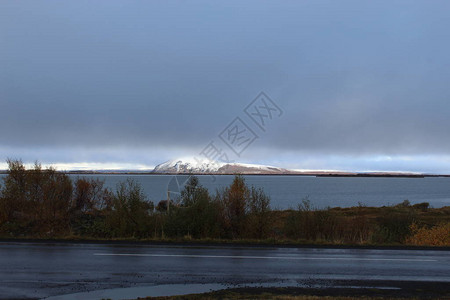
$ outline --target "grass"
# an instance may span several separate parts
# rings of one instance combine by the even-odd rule
[[[354,300],[359,299],[368,300],[391,299],[402,300],[421,299],[421,297],[391,297],[387,295],[378,296],[360,295],[356,296],[334,295],[310,295],[306,294],[302,295],[294,295],[282,294],[271,292],[263,292],[259,293],[249,292],[236,292],[223,290],[225,291],[219,291],[201,294],[195,294],[164,297],[155,297],[139,298],[137,299],[154,300],[210,300],[215,299],[228,300],[245,299],[243,300],[255,299],[292,300],[326,300],[330,299],[341,300]]]
[[[420,235],[413,239],[407,236],[399,241],[377,240],[369,238],[352,242],[348,240],[336,238],[317,238],[313,239],[288,237],[286,233],[287,220],[298,212],[294,210],[276,210],[271,212],[271,233],[269,238],[263,239],[251,239],[247,238],[235,239],[207,238],[194,238],[190,236],[170,237],[149,237],[145,238],[129,237],[114,238],[72,234],[51,236],[23,235],[18,236],[0,235],[0,239],[9,240],[57,241],[115,243],[155,243],[166,244],[223,245],[290,246],[306,246],[365,247],[423,247],[434,246],[449,247],[450,243],[444,242],[438,238],[441,235],[446,236],[449,226],[443,226],[440,235],[436,235],[437,242],[424,238],[430,236],[433,232],[432,228],[439,229],[439,224],[450,224],[450,207],[436,208],[430,208],[426,210],[396,207],[360,207],[343,208],[337,207],[327,209],[326,212],[333,216],[337,222],[343,229],[358,228],[358,223],[351,223],[358,219],[363,217],[372,234],[382,219],[389,215],[394,222],[398,217],[414,214],[414,221],[417,226],[427,229],[419,231]],[[397,228],[395,223],[390,227]],[[321,224],[319,219],[316,224]]]
[[[227,299],[231,300],[238,299],[261,299],[292,300],[296,299],[303,300],[309,299],[313,300],[330,299],[340,299],[344,300],[363,299],[395,299],[399,300],[404,299],[450,299],[450,291],[447,284],[443,282],[436,283],[430,282],[423,282],[419,283],[413,282],[396,282],[395,286],[400,288],[394,290],[375,288],[332,288],[334,287],[322,288],[288,287],[247,287],[227,289],[198,294],[164,297],[157,297],[139,298],[150,300],[179,300],[184,299],[188,300]]]

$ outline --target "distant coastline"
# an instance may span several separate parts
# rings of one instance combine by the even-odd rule
[[[329,172],[313,172],[309,173],[305,172],[273,173],[247,173],[243,172],[229,173],[194,173],[184,172],[178,173],[174,172],[172,173],[162,172],[144,171],[126,170],[122,171],[118,170],[117,171],[103,170],[74,170],[72,171],[59,171],[59,172],[70,175],[70,174],[79,175],[165,175],[169,176],[182,175],[196,175],[202,176],[213,175],[217,176],[226,175],[235,175],[238,173],[242,175],[250,176],[293,176],[336,177],[365,177],[410,178],[448,177],[450,177],[450,174],[412,174],[408,173],[402,174],[385,172],[381,173],[364,173],[354,172],[356,173],[339,172],[335,173]],[[0,175],[6,175],[8,171],[4,170],[0,170]]]
[[[57,170],[60,172],[66,174],[93,175],[192,175],[215,175],[234,175],[239,174],[243,175],[274,176],[298,176],[331,177],[376,177],[409,178],[442,177],[450,177],[450,174],[437,174],[420,172],[404,171],[362,171],[329,169],[290,169],[269,165],[242,163],[233,162],[229,163],[205,159],[199,159],[186,157],[167,161],[155,166],[154,168],[149,167],[141,170],[133,169],[110,169],[106,168],[100,169],[76,169],[76,166],[68,170]],[[7,170],[0,170],[0,174],[7,174]]]

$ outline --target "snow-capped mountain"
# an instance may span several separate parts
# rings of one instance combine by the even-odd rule
[[[168,161],[158,165],[154,169],[151,173],[168,174],[242,174],[281,175],[301,175],[324,176],[397,176],[401,177],[408,176],[419,177],[424,175],[419,173],[401,172],[358,172],[350,171],[326,170],[287,169],[265,165],[236,163],[225,163],[213,161],[206,159],[191,158],[187,157]]]
[[[218,171],[224,164],[214,161],[206,160],[201,160],[194,158],[182,158],[168,161],[158,165],[155,167],[153,172],[158,173],[214,173]]]
[[[176,174],[182,173],[203,174],[233,174],[237,173],[248,174],[286,174],[291,172],[286,169],[271,166],[251,164],[233,163],[225,163],[208,160],[207,159],[203,160],[195,158],[183,158],[165,162],[156,166],[153,172],[155,173]]]

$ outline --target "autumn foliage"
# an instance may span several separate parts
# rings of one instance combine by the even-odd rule
[[[338,244],[411,245],[450,246],[450,207],[436,209],[430,207],[428,203],[411,204],[406,200],[396,206],[380,207],[367,207],[361,204],[350,208],[316,208],[309,199],[303,199],[295,210],[271,210],[270,199],[263,189],[248,186],[243,176],[236,175],[230,185],[212,194],[202,186],[197,176],[190,176],[178,199],[171,199],[170,203],[162,201],[156,206],[146,196],[138,183],[131,180],[119,183],[114,191],[105,187],[103,182],[97,179],[79,178],[73,180],[67,175],[50,168],[44,170],[38,162],[30,169],[26,169],[21,161],[8,160],[9,169],[0,186],[0,237],[67,238],[97,238],[170,239],[268,240],[273,242]]]
[[[443,223],[430,227],[425,226],[419,227],[415,222],[411,226],[411,236],[407,238],[406,243],[414,245],[427,246],[431,245],[432,246],[450,246],[450,223]]]

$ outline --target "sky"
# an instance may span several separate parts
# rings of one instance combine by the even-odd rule
[[[405,171],[435,173],[450,173],[450,67],[450,34],[449,1],[165,1],[25,1],[1,0],[0,5],[0,169],[6,168],[6,158],[21,159],[26,163],[39,162],[62,169],[150,169],[162,162],[179,157],[203,157],[211,145],[230,161],[264,164],[297,169],[322,169],[366,171]],[[253,137],[248,144],[243,137],[239,151],[228,139],[237,122]],[[260,107],[260,116],[245,113],[248,108]],[[263,128],[257,126],[262,117],[265,122]],[[258,97],[263,91],[265,103]]]

